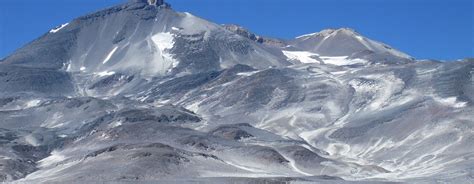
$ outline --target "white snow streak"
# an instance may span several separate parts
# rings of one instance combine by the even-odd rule
[[[64,23],[66,24],[62,24],[62,25],[57,27],[57,28],[50,30],[50,33],[55,33],[59,31],[68,25],[70,24],[68,23]]]
[[[315,32],[317,33],[313,33],[302,35],[295,38],[298,39],[308,37],[314,36],[319,34],[319,32]]]
[[[174,31],[178,31],[182,30],[182,28],[174,27],[170,28]]]
[[[257,73],[260,71],[254,71],[250,72],[245,72],[237,73],[238,76],[252,76],[252,75]]]
[[[95,73],[99,76],[101,77],[113,75],[116,73],[113,71],[102,71],[104,72]]]
[[[106,64],[111,58],[116,51],[117,51],[118,47],[114,47],[116,48],[112,49],[112,51],[108,54],[106,58],[104,59],[103,64]]]

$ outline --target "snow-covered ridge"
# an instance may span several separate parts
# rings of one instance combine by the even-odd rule
[[[59,31],[65,27],[69,25],[69,23],[64,23],[66,24],[63,24],[51,30],[50,29],[50,33],[55,33]]]
[[[342,28],[338,29],[325,29],[319,32],[312,33],[306,34],[296,37],[296,39],[301,39],[309,37],[318,36],[324,36],[324,37],[341,32],[343,32],[351,34],[358,34],[354,29],[348,28]]]

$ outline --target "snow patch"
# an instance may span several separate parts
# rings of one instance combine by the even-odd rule
[[[356,38],[361,41],[364,41],[364,38],[362,36],[358,35],[356,35]]]
[[[467,106],[467,102],[458,101],[458,99],[457,97],[453,97],[443,98],[434,96],[433,99],[439,103],[443,105],[449,106],[455,108],[462,108]]]
[[[101,72],[95,74],[101,77],[114,75],[116,73],[113,71],[105,71]]]
[[[297,60],[301,62],[302,63],[322,63],[316,59],[312,58],[313,57],[318,57],[318,54],[313,53],[309,52],[301,51],[282,51],[283,53],[288,59],[289,60],[294,61],[292,60]]]
[[[334,72],[329,72],[333,75],[342,75],[347,73],[350,71],[338,71]]]
[[[157,1],[155,0],[148,0],[148,4],[151,5],[157,6],[156,5]]]
[[[24,108],[30,108],[35,107],[39,105],[41,101],[39,100],[30,100],[32,101],[28,101],[26,104],[26,107]]]
[[[174,27],[170,28],[174,31],[178,31],[182,30],[182,28]]]
[[[26,138],[24,138],[27,143],[31,145],[37,147],[35,146],[39,146],[41,145],[41,141],[39,140],[31,134],[28,135],[24,137]]]
[[[116,48],[112,49],[111,53],[110,51],[109,53],[105,59],[104,58],[103,64],[106,64],[111,58],[116,51],[117,51],[118,47],[114,47]]]
[[[321,57],[321,58],[324,62],[326,64],[338,65],[338,66],[342,65],[346,65],[348,56],[341,56],[337,57]]]
[[[153,42],[157,45],[160,50],[160,51],[164,52],[166,49],[170,49],[173,48],[175,42],[174,41],[174,35],[170,33],[166,32],[164,33],[159,33],[152,36],[152,38]]]
[[[159,33],[152,36],[151,39],[156,46],[157,50],[155,51],[157,52],[155,56],[154,55],[155,61],[154,60],[155,67],[156,71],[157,69],[160,73],[164,73],[171,70],[171,69],[176,67],[179,64],[178,61],[173,58],[173,55],[168,52],[168,50],[173,48],[175,43],[174,38],[174,34],[167,32],[162,32],[164,33]]]
[[[348,56],[321,56],[320,58],[322,59],[325,64],[330,64],[340,66],[350,65],[359,64],[367,64],[368,62],[367,60],[361,59],[348,59]]]
[[[66,71],[69,72],[71,71],[72,67],[71,60],[67,66]]]
[[[195,113],[197,113],[200,107],[199,106],[201,102],[196,102],[194,103],[187,106],[186,105],[186,109],[187,109]]]
[[[122,126],[122,122],[120,121],[116,121],[118,122],[115,122],[111,124],[111,128],[115,128],[121,126]]]
[[[47,167],[52,166],[62,161],[66,160],[66,157],[58,152],[58,151],[55,150],[51,152],[51,156],[45,158],[39,161],[40,165],[40,167],[44,168]]]
[[[59,31],[68,25],[70,24],[68,23],[64,23],[66,24],[62,24],[62,25],[57,27],[54,29],[50,30],[50,33],[55,33]]]

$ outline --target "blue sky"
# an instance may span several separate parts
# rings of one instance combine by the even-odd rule
[[[474,57],[474,5],[473,0],[168,0],[175,10],[188,12],[217,23],[233,23],[241,25],[260,35],[289,39],[299,35],[318,31],[327,28],[349,27],[370,38],[386,43],[419,59],[436,59],[449,60],[470,57]],[[127,0],[0,0],[0,59],[10,54],[16,49],[35,39],[56,26],[69,21],[76,17],[120,3]]]

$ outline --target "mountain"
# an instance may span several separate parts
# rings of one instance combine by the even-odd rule
[[[408,59],[413,59],[412,57],[406,54],[396,50],[389,46],[379,42],[375,41],[369,39],[364,37],[355,31],[349,28],[343,28],[339,29],[329,29],[321,31],[321,32],[304,35],[298,37],[294,40],[292,42],[294,46],[305,50],[317,53],[324,56],[348,56],[358,53],[366,51],[370,51],[376,53],[385,53],[393,55],[401,58]],[[333,49],[334,47],[338,47],[337,51]]]
[[[310,55],[316,56],[320,62],[338,65],[359,64],[367,64],[369,63],[374,64],[378,63],[391,64],[403,64],[412,62],[416,59],[385,44],[369,39],[361,35],[354,30],[349,28],[342,28],[340,29],[327,29],[319,32],[300,36],[288,42],[290,46],[298,51],[298,58]],[[287,51],[291,56],[294,52]]]
[[[377,41],[371,40],[350,29],[328,30],[287,40],[263,37],[237,25],[219,25],[187,13],[175,12],[171,5],[159,0],[132,0],[126,3],[78,18],[51,30],[12,54],[0,63],[0,181],[26,183],[162,182],[167,183],[271,183],[294,182],[309,183],[398,182],[421,183],[446,182],[467,183],[474,178],[474,147],[472,143],[474,136],[474,60],[468,59],[450,62],[420,61]]]
[[[123,71],[128,71],[132,70],[146,76],[202,72],[222,69],[237,64],[248,64],[260,68],[267,68],[273,66],[284,66],[287,62],[270,54],[253,42],[232,33],[218,25],[199,18],[187,13],[179,13],[172,10],[169,5],[150,5],[144,1],[136,1],[84,16],[53,30],[6,58],[4,62],[19,66],[61,69],[71,72],[83,71],[88,73],[101,72],[108,70]],[[52,45],[46,49],[44,45]],[[33,59],[37,55],[41,56]]]

